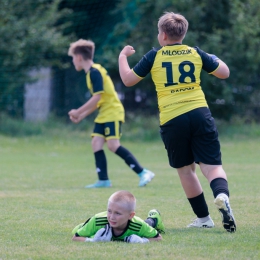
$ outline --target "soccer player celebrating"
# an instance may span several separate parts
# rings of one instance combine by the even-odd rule
[[[215,55],[205,53],[200,48],[187,46],[182,43],[188,29],[188,22],[182,15],[171,12],[167,12],[160,17],[158,24],[158,41],[161,47],[154,48],[144,55],[142,59],[131,70],[128,63],[127,58],[136,52],[132,46],[125,46],[119,56],[119,70],[123,83],[127,86],[132,86],[136,84],[150,72],[157,91],[158,103],[160,114],[160,132],[168,157],[170,166],[176,168],[183,188],[190,204],[197,217],[188,227],[203,227],[210,228],[215,226],[210,216],[201,185],[195,171],[195,163],[199,164],[201,170],[203,174],[207,179],[213,192],[215,204],[222,215],[222,222],[225,229],[229,232],[234,232],[236,229],[236,225],[229,201],[229,192],[227,178],[226,174],[222,166],[220,146],[217,129],[213,118],[207,104],[204,94],[200,85],[200,75],[202,69],[215,76],[222,79],[229,77],[229,67]]]
[[[147,219],[145,221],[135,215],[136,200],[133,194],[127,191],[121,190],[112,194],[108,200],[107,211],[99,213],[89,219],[84,223],[77,225],[72,232],[74,236],[71,240],[85,242],[97,242],[120,241],[131,243],[147,243],[151,241],[160,241],[163,237],[159,234],[165,232],[165,228],[158,210],[154,209],[149,211]]]
[[[72,56],[75,69],[78,71],[84,70],[86,74],[86,79],[87,85],[92,96],[86,103],[77,109],[73,109],[68,113],[72,122],[79,123],[82,119],[86,117],[97,109],[100,109],[95,120],[95,124],[92,136],[92,148],[94,153],[97,173],[99,180],[95,183],[87,186],[84,188],[95,188],[110,187],[111,183],[108,177],[106,157],[103,148],[106,141],[109,150],[116,154],[125,161],[125,163],[140,177],[139,186],[144,186],[151,181],[155,174],[152,172],[142,167],[132,153],[120,144],[121,126],[124,121],[125,114],[123,106],[119,99],[114,87],[114,85],[106,70],[99,64],[94,63],[93,60],[95,45],[92,41],[81,39],[71,44],[67,55]]]

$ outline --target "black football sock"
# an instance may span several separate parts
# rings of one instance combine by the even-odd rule
[[[100,181],[101,180],[108,180],[107,168],[107,164],[106,157],[104,151],[105,150],[100,150],[94,153],[96,166],[96,171],[98,175]]]
[[[143,170],[143,168],[136,159],[132,153],[122,146],[121,146],[115,151],[115,155],[116,154],[124,160],[126,164],[138,174],[142,172]]]
[[[188,198],[189,201],[192,208],[194,212],[197,216],[199,218],[207,217],[209,214],[208,207],[205,200],[203,192],[201,194],[193,198]]]
[[[218,194],[223,193],[227,195],[229,198],[229,193],[228,184],[227,180],[223,178],[217,178],[211,181],[210,186],[212,190],[214,197],[215,198],[216,198]]]

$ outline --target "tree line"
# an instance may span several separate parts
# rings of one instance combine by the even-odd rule
[[[189,29],[183,43],[192,46],[198,46],[205,51],[217,55],[228,64],[231,74],[228,80],[219,80],[202,72],[202,86],[209,105],[215,117],[228,120],[234,116],[242,117],[251,121],[258,121],[260,112],[260,79],[259,75],[260,55],[258,49],[260,45],[260,2],[256,0],[184,0],[180,1],[176,0],[155,1],[149,0],[90,0],[86,1],[76,0],[23,0],[1,0],[0,19],[0,111],[13,115],[22,116],[23,100],[23,87],[25,83],[33,79],[28,78],[28,70],[48,66],[53,68],[54,87],[53,91],[54,99],[53,112],[58,115],[62,115],[71,108],[79,105],[84,102],[86,98],[85,94],[86,90],[84,74],[76,73],[67,54],[68,47],[71,42],[81,38],[93,40],[96,44],[95,62],[100,63],[108,70],[118,90],[124,98],[123,102],[128,110],[141,109],[146,113],[156,113],[157,109],[156,96],[153,84],[149,77],[141,82],[134,88],[129,89],[124,87],[119,77],[117,60],[119,52],[124,45],[129,44],[135,46],[136,54],[129,59],[131,65],[135,64],[141,56],[152,48],[158,46],[157,37],[157,23],[160,16],[166,11],[171,11],[183,14],[189,22]]]

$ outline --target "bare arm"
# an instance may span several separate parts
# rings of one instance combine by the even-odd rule
[[[227,65],[222,60],[218,59],[219,65],[219,67],[211,74],[221,79],[225,79],[229,77],[230,73],[229,69]]]
[[[206,53],[211,57],[212,57],[214,61],[218,61],[219,65],[219,67],[213,72],[211,74],[221,79],[225,79],[229,77],[230,73],[228,66],[220,59],[216,56],[217,55]]]
[[[101,97],[101,94],[97,94],[97,95],[92,96],[86,103],[77,109],[73,109],[68,113],[70,118],[72,122],[77,123],[78,123],[83,119],[93,112],[97,109],[97,105]]]
[[[110,242],[112,238],[112,229],[109,224],[105,224],[107,225],[105,227],[98,230],[93,238],[85,237],[78,237],[74,235],[72,239],[73,241],[90,242]]]
[[[72,238],[73,241],[85,242],[86,238],[87,237],[78,237],[74,235]]]
[[[135,52],[134,48],[131,46],[128,45],[124,47],[120,53],[118,61],[119,65],[119,70],[120,76],[124,84],[129,87],[134,85],[141,81],[141,78],[137,77],[134,73],[130,68],[128,62],[127,57],[133,55]]]
[[[154,238],[148,238],[150,242],[155,241],[161,241],[162,239],[162,237],[159,233],[159,236]]]

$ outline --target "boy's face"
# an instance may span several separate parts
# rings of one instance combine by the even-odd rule
[[[135,212],[130,211],[125,208],[124,205],[119,204],[121,203],[116,203],[109,201],[108,204],[107,214],[107,218],[109,223],[112,228],[120,229],[124,229],[127,226],[128,220],[132,219],[135,214]]]
[[[81,71],[83,69],[81,63],[82,59],[81,55],[75,54],[72,55],[73,61],[74,66],[77,71]]]

